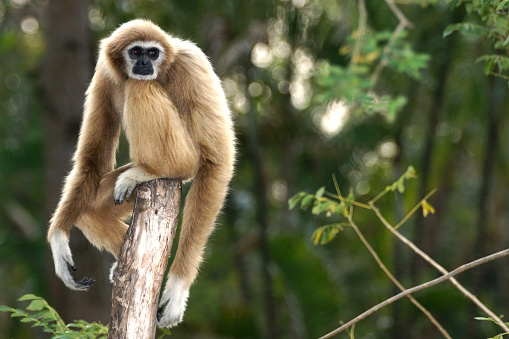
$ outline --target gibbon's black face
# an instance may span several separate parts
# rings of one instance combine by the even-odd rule
[[[135,41],[125,48],[123,55],[126,63],[126,70],[129,77],[138,80],[151,80],[156,79],[159,72],[159,68],[165,57],[165,52],[161,44],[156,41]]]
[[[152,75],[154,72],[154,68],[151,62],[158,59],[159,55],[159,49],[155,47],[145,48],[140,46],[136,46],[128,50],[128,54],[131,59],[136,61],[132,69],[132,73],[143,76]]]

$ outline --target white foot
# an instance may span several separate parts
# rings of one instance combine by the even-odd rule
[[[170,328],[175,326],[182,322],[184,314],[187,304],[187,300],[189,296],[189,288],[184,280],[172,274],[170,274],[161,299],[158,312],[158,327],[166,327]]]
[[[114,192],[114,196],[115,204],[122,204],[125,197],[128,202],[135,187],[140,183],[152,180],[159,178],[159,177],[151,175],[147,173],[142,169],[138,167],[132,167],[127,170],[119,175],[115,184]]]
[[[115,262],[112,266],[110,270],[109,277],[110,282],[113,284],[114,284],[115,275],[117,267],[118,262]]]
[[[77,281],[71,274],[69,270],[68,265],[76,272],[76,268],[74,263],[69,245],[69,240],[67,235],[62,230],[55,230],[52,234],[49,240],[54,262],[56,275],[63,281],[66,286],[74,290],[86,291],[94,281],[94,279],[84,278],[80,281]]]

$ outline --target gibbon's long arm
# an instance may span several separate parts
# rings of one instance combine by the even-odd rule
[[[161,298],[158,314],[159,327],[173,327],[182,321],[191,285],[197,276],[206,243],[214,228],[216,219],[223,204],[233,172],[235,148],[235,141],[229,109],[219,81],[203,53],[193,45],[185,42],[180,42],[184,51],[176,57],[168,77],[170,81],[167,85],[167,90],[170,94],[198,147],[200,156],[197,170],[190,190],[187,196],[184,209],[178,249],[169,274],[168,280]],[[196,93],[200,93],[191,98],[185,97]],[[190,101],[193,105],[185,105]],[[186,81],[177,81],[184,78]]]
[[[113,169],[115,164],[115,152],[117,148],[120,130],[120,119],[113,106],[111,88],[109,82],[100,66],[96,72],[88,89],[86,95],[84,114],[79,137],[77,148],[73,158],[73,167],[66,179],[61,199],[51,220],[48,232],[48,240],[52,250],[56,273],[69,288],[80,290],[86,290],[94,280],[85,278],[81,281],[76,281],[69,272],[68,265],[74,270],[76,270],[69,246],[69,236],[71,228],[86,211],[91,208],[91,204],[95,201],[98,188],[102,176]]]

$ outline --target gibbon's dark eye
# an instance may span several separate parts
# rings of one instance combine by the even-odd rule
[[[129,50],[129,54],[131,54],[133,56],[140,56],[142,53],[142,49],[138,47],[135,47]]]
[[[156,48],[152,48],[148,50],[148,54],[149,58],[151,58],[153,60],[157,59],[159,55],[159,50]]]

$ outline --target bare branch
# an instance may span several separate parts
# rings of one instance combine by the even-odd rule
[[[337,329],[321,337],[320,339],[329,338],[341,332],[384,307],[406,296],[431,287],[447,280],[454,280],[452,277],[463,272],[475,267],[502,257],[509,255],[509,249],[504,250],[463,265],[452,271],[438,278],[406,290],[398,294],[371,308]],[[495,321],[498,324],[507,332],[509,331],[505,330],[506,326],[500,319],[496,320],[491,316]]]
[[[390,224],[383,216],[378,209],[374,204],[370,202],[370,206],[378,217],[390,232],[391,232],[415,252],[429,263],[444,275],[448,274],[449,272],[421,250],[413,243],[396,230]],[[480,308],[490,317],[503,328],[505,332],[509,332],[509,329],[502,320],[487,307],[475,296],[471,293],[464,287],[455,279],[451,277],[450,282],[467,297],[471,300]]]
[[[391,280],[401,291],[405,291],[404,287],[392,274],[383,263],[377,254],[371,246],[358,227],[353,220],[353,214],[352,208],[348,216],[348,219],[352,227],[359,237],[365,246],[369,251],[379,266],[384,272]],[[430,320],[445,337],[450,339],[451,337],[448,333],[440,324],[428,310],[413,297],[411,295],[407,295],[410,301],[426,315]]]

